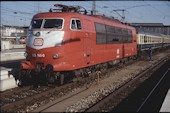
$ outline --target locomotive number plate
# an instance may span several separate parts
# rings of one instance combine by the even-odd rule
[[[45,57],[45,54],[38,54],[34,53],[33,52],[32,57]]]

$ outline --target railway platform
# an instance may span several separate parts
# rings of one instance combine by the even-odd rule
[[[25,54],[25,48],[21,48],[23,49],[17,49],[5,50],[1,51],[0,55],[1,53],[0,57],[1,56],[0,62],[1,61],[2,62],[16,60],[25,59],[24,52]]]
[[[160,112],[170,112],[170,89],[169,89],[167,94],[162,105],[162,106],[160,110]]]
[[[9,78],[8,74],[8,70],[9,72],[12,68],[12,65],[15,65],[13,64],[12,63],[14,61],[16,61],[20,60],[25,59],[25,58],[24,54],[25,50],[24,48],[20,49],[14,49],[0,51],[2,52],[0,54],[1,58],[0,57],[1,65],[0,67],[1,69],[0,76],[0,91],[2,91],[13,88],[17,87],[15,80],[11,75]],[[10,63],[12,64],[8,64],[8,66],[6,66],[4,62],[10,62],[12,62]]]
[[[0,75],[1,73],[0,78],[0,91],[2,91],[13,88],[17,87],[17,85],[13,76],[8,76],[8,71],[12,70],[10,69],[12,68],[6,68],[1,66],[0,69],[1,67],[1,71]]]

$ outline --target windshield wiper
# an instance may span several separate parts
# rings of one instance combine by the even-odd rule
[[[52,28],[51,27],[50,31],[47,32],[47,34],[48,34],[55,29],[61,29],[63,27],[61,26],[56,26]]]
[[[55,29],[57,28],[55,27],[51,28],[47,33],[48,34]]]

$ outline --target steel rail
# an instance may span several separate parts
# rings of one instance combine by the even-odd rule
[[[143,106],[153,93],[158,86],[161,82],[165,76],[170,70],[170,67],[164,74],[155,86],[148,95],[142,103],[141,105],[137,110],[138,113]]]
[[[132,79],[128,81],[122,85],[118,88],[116,89],[107,96],[104,98],[98,101],[98,102],[87,109],[86,108],[85,112],[91,112],[101,110],[99,109],[103,106],[115,97],[116,97],[116,95],[123,91],[125,89],[131,84],[135,82],[137,80],[142,77],[150,71],[156,69],[157,69],[163,65],[165,63],[163,62],[170,59],[170,55],[166,56],[168,57],[165,57],[157,62],[153,65],[152,65],[147,69],[138,74]]]

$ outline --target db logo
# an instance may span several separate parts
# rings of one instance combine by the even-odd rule
[[[43,39],[41,38],[35,38],[34,41],[34,46],[42,46],[43,44]]]

